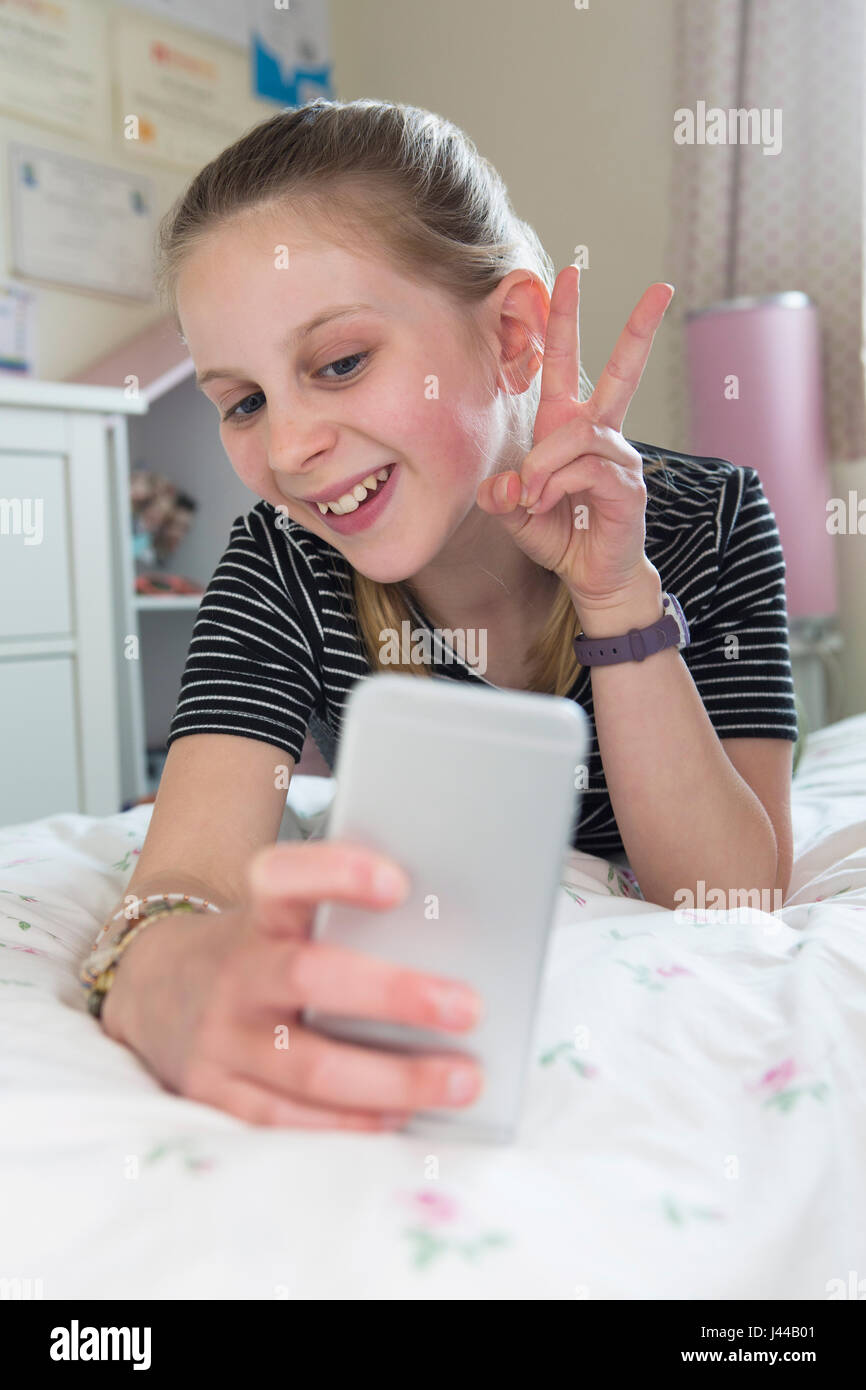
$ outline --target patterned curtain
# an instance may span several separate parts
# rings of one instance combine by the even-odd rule
[[[686,143],[674,145],[669,278],[677,290],[669,312],[675,360],[685,365],[684,313],[730,297],[802,290],[817,304],[821,324],[824,386],[833,495],[847,499],[849,488],[866,499],[866,264],[866,5],[862,0],[675,0],[674,109],[781,111],[781,150],[767,155],[758,143]],[[863,535],[839,536],[840,622],[847,648],[842,659],[850,709],[861,709],[866,695],[866,635],[862,621],[866,569]],[[670,409],[676,438],[688,439],[685,371],[672,372]]]

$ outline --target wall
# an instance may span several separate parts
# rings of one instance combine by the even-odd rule
[[[580,324],[582,361],[593,382],[598,378],[634,305],[651,282],[662,280],[675,284],[667,259],[668,188],[673,169],[672,102],[672,0],[620,0],[614,5],[590,2],[590,9],[578,11],[567,0],[517,4],[514,0],[440,0],[435,5],[403,0],[333,0],[335,55],[343,100],[362,96],[401,101],[433,109],[463,127],[503,176],[518,214],[534,226],[559,270],[573,260],[576,243],[589,247],[589,269],[582,273]],[[678,449],[686,448],[667,400],[666,377],[678,365],[670,360],[664,322],[623,429],[629,437]]]

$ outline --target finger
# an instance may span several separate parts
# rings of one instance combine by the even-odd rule
[[[470,986],[456,979],[423,973],[341,946],[325,942],[269,942],[253,940],[250,948],[235,959],[237,999],[254,1001],[255,1012],[292,1012],[308,1006],[336,1015],[387,1020],[413,1026],[462,1031],[475,1026],[481,1016],[483,1001]]]
[[[370,907],[395,904],[405,897],[411,886],[408,876],[393,860],[362,845],[336,840],[275,845],[256,855],[249,866],[248,881],[256,929],[268,935],[300,935],[306,931],[310,910],[323,900],[339,900]]]
[[[617,432],[597,424],[581,413],[572,417],[527,454],[521,469],[521,503],[527,509],[534,508],[548,479],[562,466],[588,453],[617,456],[624,444],[622,436]]]
[[[633,514],[645,509],[646,490],[642,480],[632,474],[625,474],[620,466],[607,459],[588,456],[566,467],[548,483],[542,500],[534,508],[530,518],[550,511],[566,497],[572,506],[572,500],[582,495],[604,514],[605,503],[617,508],[616,518],[624,528],[631,526]],[[623,512],[623,504],[631,493],[635,512]]]
[[[540,516],[554,507],[559,500],[592,487],[596,493],[606,490],[602,480],[610,480],[613,489],[620,489],[629,474],[637,480],[644,481],[644,463],[636,449],[632,449],[621,435],[613,434],[591,449],[592,435],[587,440],[589,446],[553,467],[547,467],[532,487],[535,499],[524,509],[528,517]]]
[[[308,1105],[262,1085],[254,1079],[237,1074],[229,1076],[220,1074],[212,1095],[197,1097],[249,1123],[264,1126],[285,1126],[295,1128],[377,1131],[401,1128],[410,1117],[409,1112],[395,1113],[331,1108]]]
[[[480,1068],[471,1054],[455,1051],[412,1053],[393,1052],[335,1040],[299,1023],[289,1025],[288,1046],[277,1048],[269,1024],[232,1030],[230,1066],[252,1080],[296,1100],[315,1105],[391,1112],[468,1105],[477,1098],[484,1080]]]
[[[507,475],[499,475],[482,483],[476,497],[477,505],[488,514],[496,516],[502,527],[511,535],[517,538],[532,521],[525,508],[518,503],[521,490],[520,475],[512,470]],[[500,489],[505,489],[501,497]]]
[[[633,310],[600,377],[588,404],[596,421],[615,430],[621,430],[628,408],[640,381],[653,344],[655,334],[673,296],[674,286],[659,282],[647,289]]]
[[[484,510],[491,514],[501,514],[511,512],[519,502],[521,491],[521,475],[515,470],[509,470],[503,473],[497,473],[483,480],[479,487],[476,497],[476,503]]]
[[[533,442],[540,441],[571,416],[579,398],[579,268],[570,264],[560,272],[554,283],[545,336],[539,404],[534,426]]]

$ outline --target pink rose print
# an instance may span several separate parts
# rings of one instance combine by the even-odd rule
[[[765,1094],[764,1107],[778,1109],[783,1114],[790,1112],[802,1096],[809,1096],[821,1102],[825,1101],[830,1092],[829,1083],[822,1081],[811,1083],[803,1083],[801,1071],[792,1058],[787,1058],[764,1074],[757,1083],[752,1084],[748,1089]],[[802,1083],[796,1086],[789,1085],[796,1076]]]
[[[766,1072],[757,1084],[757,1089],[768,1089],[775,1092],[784,1088],[787,1082],[797,1074],[797,1068],[793,1059],[788,1058],[774,1068]]]
[[[510,1237],[500,1230],[480,1230],[477,1224],[463,1216],[456,1200],[446,1194],[431,1188],[400,1194],[402,1200],[411,1206],[417,1223],[402,1232],[409,1245],[410,1258],[415,1269],[423,1270],[445,1255],[459,1255],[464,1259],[473,1261],[481,1255],[510,1243]],[[442,1227],[448,1227],[447,1232],[442,1232]]]
[[[418,1214],[432,1224],[440,1224],[452,1221],[456,1218],[459,1209],[455,1200],[442,1193],[431,1189],[416,1192],[408,1198]]]

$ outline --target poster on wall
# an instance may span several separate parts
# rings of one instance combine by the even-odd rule
[[[318,97],[333,98],[332,69],[329,54],[328,14],[326,0],[292,0],[283,7],[272,0],[248,0],[253,91],[258,98],[294,108]]]
[[[125,0],[126,4],[186,27],[242,47],[249,56],[252,95],[258,99],[293,107],[319,96],[333,97],[327,0],[210,0],[204,5],[201,0]]]
[[[36,146],[10,142],[8,165],[12,273],[78,290],[100,291],[123,297],[149,301],[153,298],[152,267],[155,204],[151,181],[142,175]]]
[[[93,0],[51,0],[50,4],[35,5],[27,0],[2,0],[0,7],[0,110],[22,121],[42,125],[94,143],[104,143],[110,120],[110,91],[107,40],[107,11]]]
[[[116,91],[115,128],[122,133],[124,150],[132,159],[138,156],[187,169],[199,169],[264,115],[267,108],[253,100],[250,91],[248,53],[239,47],[165,24],[143,12],[120,7],[113,15],[111,43]]]
[[[174,24],[201,32],[246,49],[249,37],[247,10],[247,0],[124,0],[124,5],[146,11]]]
[[[36,297],[33,291],[4,278],[0,283],[0,374],[5,376],[32,377],[36,375],[35,352]]]

